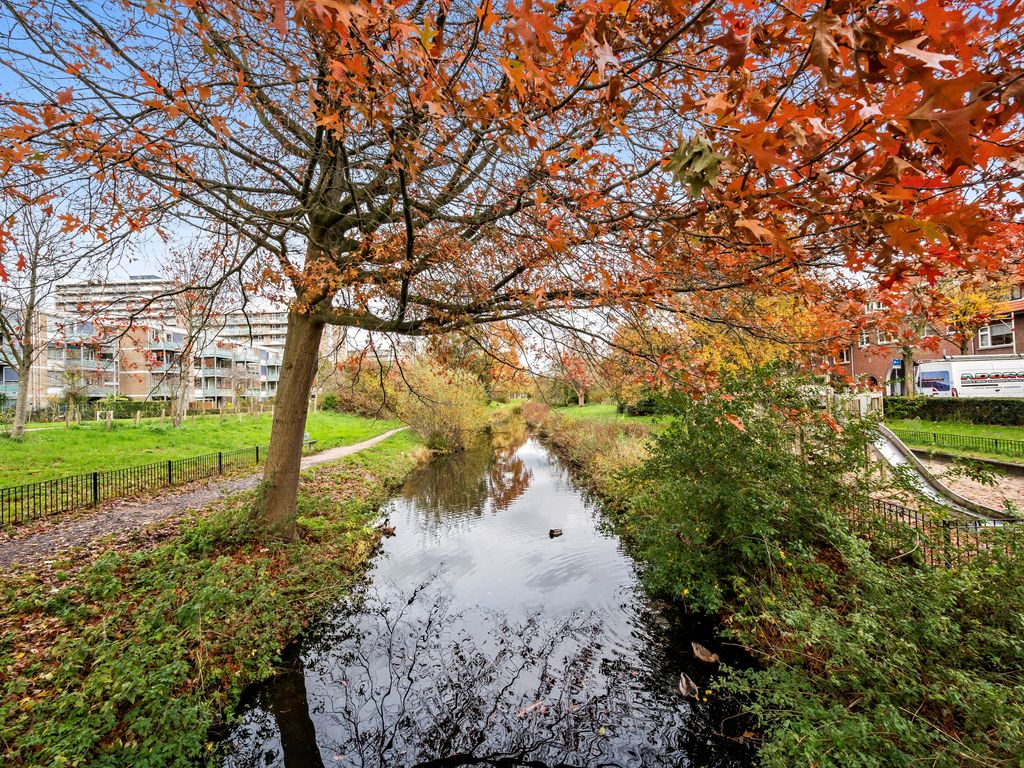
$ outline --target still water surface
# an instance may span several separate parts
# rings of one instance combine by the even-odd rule
[[[679,672],[685,671],[705,689],[713,668],[694,659],[689,644],[695,637],[719,652],[702,627],[662,617],[640,589],[636,566],[617,539],[602,526],[600,510],[577,489],[555,457],[521,428],[495,435],[493,442],[417,469],[385,511],[398,535],[385,540],[362,591],[326,616],[320,626],[288,650],[281,674],[248,692],[239,719],[226,736],[224,768],[331,766],[385,767],[530,766],[535,768],[607,766],[751,766],[755,761],[748,749],[725,735],[742,730],[732,708],[712,694],[702,703],[684,699],[678,690]]]

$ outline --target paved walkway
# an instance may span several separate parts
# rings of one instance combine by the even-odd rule
[[[16,562],[23,564],[52,558],[65,549],[86,544],[98,537],[137,530],[157,521],[195,509],[201,508],[224,496],[255,488],[261,479],[261,473],[255,473],[238,479],[217,481],[176,494],[163,495],[155,499],[138,502],[128,501],[118,502],[86,517],[80,517],[46,530],[0,543],[0,567],[9,566]],[[328,449],[302,458],[302,469],[339,459],[374,446],[405,428],[391,429],[382,434],[355,444]]]

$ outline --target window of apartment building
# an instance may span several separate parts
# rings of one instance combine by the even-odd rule
[[[984,349],[1005,346],[1011,346],[1013,342],[1013,329],[1010,320],[1000,320],[989,324],[979,330],[979,346]]]
[[[846,346],[841,350],[839,358],[839,363],[847,364],[851,362],[852,358],[852,346]]]
[[[897,340],[895,336],[887,332],[883,331],[878,331],[876,335],[877,343],[881,345],[887,345],[894,344]]]
[[[879,312],[884,309],[884,305],[879,301],[876,300],[867,302],[866,307],[866,312],[870,313],[875,312]]]
[[[1019,285],[1012,288],[1010,294],[1010,300],[1018,300],[1024,297],[1024,286]]]
[[[862,330],[859,335],[859,347],[865,347],[870,344],[870,332],[866,330]]]

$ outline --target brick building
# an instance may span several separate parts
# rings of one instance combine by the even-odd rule
[[[888,395],[911,394],[904,392],[902,345],[878,330],[862,330],[856,339],[842,351],[835,361],[836,366],[844,369],[849,378],[861,386],[882,387]],[[1013,289],[1007,301],[1000,305],[987,325],[979,329],[968,343],[964,355],[993,355],[1024,354],[1024,285]],[[960,345],[943,338],[935,349],[913,348],[914,363],[962,354]],[[869,314],[880,311],[881,306],[870,302],[865,310]]]

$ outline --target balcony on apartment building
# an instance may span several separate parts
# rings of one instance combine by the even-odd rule
[[[234,395],[234,390],[230,387],[220,387],[205,383],[195,388],[194,396],[198,398],[203,397],[230,397]]]
[[[260,359],[259,350],[249,347],[241,347],[235,349],[233,358],[235,362],[242,363],[258,363]]]
[[[182,342],[164,338],[166,339],[152,340],[149,342],[148,349],[152,352],[179,352],[183,346]]]
[[[117,370],[117,362],[116,357],[111,354],[106,355],[70,354],[65,354],[60,361],[66,370],[100,371],[104,372]]]
[[[194,368],[194,375],[197,377],[215,379],[230,378],[233,374],[233,369],[230,367],[218,367],[198,368]]]

